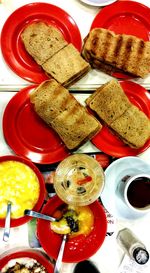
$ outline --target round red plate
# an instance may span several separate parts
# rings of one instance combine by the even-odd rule
[[[118,34],[125,34],[132,35],[136,36],[145,40],[150,40],[150,8],[142,4],[132,1],[124,1],[120,2],[116,2],[104,8],[97,14],[92,23],[91,28],[91,29],[99,27],[111,30]],[[131,76],[121,73],[114,73],[113,76],[123,79],[126,78],[131,78]]]
[[[133,149],[126,145],[116,136],[110,131],[108,127],[104,126],[103,126],[102,130],[92,139],[92,143],[99,149],[107,154],[108,154],[115,157],[121,157],[133,155],[134,156],[139,154],[143,152],[150,147],[150,140],[148,140],[144,146],[142,148],[138,149]],[[134,104],[141,110],[150,118],[150,95],[148,91],[143,87],[137,84],[130,81],[122,81],[120,83],[125,93],[133,104]]]
[[[0,162],[2,162],[12,160],[21,162],[25,164],[31,168],[34,171],[38,178],[40,187],[40,195],[38,200],[36,204],[32,210],[39,211],[43,204],[45,197],[46,193],[45,188],[45,184],[44,179],[42,175],[36,166],[30,161],[24,158],[16,156],[10,155],[6,156],[1,156],[0,158]],[[13,219],[11,219],[11,227],[16,227],[24,224],[30,220],[31,220],[31,218],[27,216],[24,216],[19,218]],[[0,227],[4,227],[5,225],[5,219],[3,218],[4,219],[0,219]]]
[[[40,119],[33,109],[29,97],[30,92],[37,86],[33,85],[25,88],[19,91],[8,103],[4,112],[3,121],[3,130],[4,136],[8,144],[16,154],[23,156],[29,159],[35,163],[44,164],[49,164],[57,162],[63,160],[69,153],[65,146],[61,141],[58,135],[49,127],[45,123],[42,119]]]
[[[63,262],[77,262],[88,259],[91,256],[99,249],[103,242],[105,238],[107,226],[107,222],[105,213],[102,207],[97,200],[95,202],[89,205],[94,214],[94,228],[89,235],[85,237],[85,236],[81,235],[68,240],[66,244],[63,258]],[[50,223],[47,221],[39,219],[37,226],[37,232],[39,240],[42,246],[48,255],[56,259],[59,251],[62,239],[61,235],[57,234],[50,229]],[[42,213],[49,214],[47,215],[52,215],[56,209],[64,203],[56,196],[52,197],[43,208]]]
[[[44,254],[37,250],[25,249],[20,250],[18,249],[13,249],[1,255],[0,262],[0,270],[2,270],[4,266],[6,266],[9,261],[13,259],[24,258],[22,257],[34,259],[42,265],[44,266],[48,273],[53,273],[53,267],[52,265],[46,256],[44,256]]]
[[[32,58],[26,51],[20,37],[20,35],[24,28],[29,24],[36,21],[42,21],[46,23],[54,26],[58,28],[62,33],[64,37],[68,42],[73,44],[79,50],[81,50],[81,44],[82,44],[80,32],[75,22],[72,17],[63,10],[56,6],[46,3],[31,3],[21,7],[12,13],[4,24],[1,35],[1,43],[2,53],[4,58],[6,62],[15,73],[26,80],[36,83],[40,83],[48,78],[42,69]]]

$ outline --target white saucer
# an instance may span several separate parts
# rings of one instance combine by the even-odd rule
[[[101,195],[101,199],[104,206],[112,215],[118,219],[136,219],[142,216],[136,213],[137,212],[132,212],[121,198],[117,192],[117,188],[119,184],[120,182],[121,184],[121,179],[127,175],[130,175],[142,173],[146,173],[150,174],[150,165],[143,160],[137,157],[132,156],[128,156],[128,157],[121,158],[113,162],[105,171],[105,186],[103,191]]]
[[[106,6],[113,3],[117,1],[118,0],[79,0],[82,2],[89,5],[94,6]]]

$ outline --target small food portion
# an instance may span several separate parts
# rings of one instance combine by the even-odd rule
[[[79,52],[72,44],[68,44],[68,45],[59,51],[44,63],[42,66],[46,73],[50,75],[61,84],[64,86],[68,86],[72,84],[78,80],[88,72],[90,68],[90,66],[81,56]]]
[[[70,206],[65,205],[63,208],[58,209],[62,214],[62,218],[60,221],[56,222],[51,222],[51,229],[55,232],[59,234],[69,234],[69,235],[71,238],[76,236],[81,235],[87,236],[92,230],[94,226],[94,216],[91,209],[87,206],[78,207]]]
[[[56,28],[43,22],[35,22],[25,27],[25,28],[21,34],[21,38],[26,50],[34,59],[38,64],[42,66],[47,75],[55,79],[61,84],[65,86],[69,86],[75,82],[86,74],[90,68],[89,63],[84,60],[81,56],[79,52],[74,46],[73,44],[69,44],[64,38],[61,32]]]
[[[127,144],[131,147],[137,149],[143,147],[146,142],[150,137],[150,121],[148,117],[137,107],[132,104],[128,99],[120,85],[116,80],[112,80],[99,88],[86,100],[87,105],[93,110],[94,110],[103,122],[107,125],[120,137],[123,142]]]
[[[100,123],[90,114],[87,112],[86,108],[79,103],[69,91],[59,84],[54,80],[50,80],[44,82],[36,89],[30,94],[30,100],[33,105],[35,112],[51,127],[56,131],[62,140],[65,144],[67,148],[71,150],[76,149],[88,140],[92,138],[102,127]]]
[[[35,60],[39,65],[41,65],[45,62],[57,52],[69,43],[65,40],[61,32],[56,28],[43,22],[35,22],[31,24],[27,25],[21,34],[21,38],[27,51]]]
[[[93,67],[103,71],[111,75],[115,71],[122,72],[126,72],[131,74],[135,76],[141,77],[143,78],[147,76],[150,71],[150,41],[145,41],[135,36],[123,34],[116,34],[112,31],[102,28],[93,28],[90,32],[85,39],[82,51],[82,55],[91,65]]]
[[[21,258],[10,260],[7,265],[3,268],[1,272],[4,273],[39,273],[47,273],[47,271],[43,265],[42,265],[34,259],[28,258],[24,257],[26,258]]]
[[[28,166],[23,163],[16,161],[11,160],[9,161],[5,161],[0,163],[0,218],[5,218],[6,214],[7,206],[8,201],[11,202],[11,218],[14,219],[19,218],[24,216],[24,210],[28,208],[28,209],[32,209],[35,205],[36,204],[39,197],[39,193],[40,189],[39,182],[38,178],[32,169]]]
[[[60,199],[62,199],[65,203],[76,206],[83,206],[88,205],[95,201],[99,196],[103,188],[104,184],[104,175],[103,170],[99,163],[93,158],[89,156],[82,154],[75,154],[70,156],[65,159],[58,165],[54,178],[54,187],[56,192]]]

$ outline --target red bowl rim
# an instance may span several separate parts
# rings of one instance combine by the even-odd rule
[[[10,250],[5,252],[1,255],[0,262],[0,270],[2,270],[2,269],[10,260],[20,258],[30,258],[34,259],[38,262],[45,267],[48,272],[48,273],[52,273],[53,271],[53,267],[49,260],[48,259],[47,255],[39,250],[33,250],[29,248],[21,247],[17,247],[19,248],[14,248]]]
[[[6,161],[12,160],[13,161],[17,161],[23,163],[28,166],[34,171],[38,178],[40,187],[40,192],[39,197],[37,202],[33,208],[33,210],[38,211],[39,211],[42,206],[43,203],[45,198],[46,192],[44,178],[37,167],[29,160],[25,158],[19,156],[11,155],[6,155],[4,156],[0,156],[0,163]],[[31,220],[31,217],[27,216],[22,216],[22,217],[14,219],[11,219],[11,224],[10,222],[11,227],[16,227],[22,225],[26,223],[30,220]],[[0,227],[4,227],[5,223],[5,218],[0,218]]]

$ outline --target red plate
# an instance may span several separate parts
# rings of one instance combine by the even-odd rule
[[[15,73],[26,80],[36,83],[40,83],[48,78],[42,69],[32,58],[26,51],[20,37],[20,35],[24,28],[29,24],[36,21],[42,21],[58,28],[62,33],[64,37],[68,42],[73,44],[79,50],[81,50],[81,44],[82,44],[80,32],[75,22],[71,16],[63,10],[56,6],[46,3],[31,3],[21,7],[12,13],[4,24],[1,35],[1,43],[2,53],[4,58],[6,62]]]
[[[91,26],[91,29],[99,27],[105,28],[115,32],[115,33],[122,34],[127,34],[136,36],[145,40],[150,40],[150,8],[142,4],[132,1],[131,2],[127,1],[123,1],[121,2],[116,2],[102,9],[97,15],[94,19]],[[131,77],[125,74],[119,73],[114,73],[113,76],[123,79],[124,78],[131,78]]]
[[[46,256],[41,252],[37,250],[25,249],[16,248],[6,252],[7,253],[2,254],[0,260],[0,270],[2,270],[4,266],[6,266],[9,261],[13,259],[24,258],[29,258],[34,259],[42,265],[44,266],[48,273],[53,273],[53,267],[52,265]]]
[[[30,161],[24,158],[16,156],[10,155],[6,156],[1,156],[0,158],[0,162],[9,161],[9,160],[18,161],[23,163],[31,168],[35,173],[38,178],[40,187],[40,195],[38,200],[33,209],[33,210],[38,211],[39,211],[43,204],[45,197],[46,193],[45,188],[45,184],[44,179],[42,175],[36,166]],[[27,216],[24,216],[19,218],[13,219],[11,219],[11,227],[16,227],[24,224],[28,222],[31,218]],[[5,225],[5,221],[4,217],[3,220],[1,217],[0,222],[0,227],[4,227]]]
[[[45,164],[49,164],[57,162],[63,160],[69,153],[65,146],[61,141],[57,134],[49,127],[45,123],[42,119],[40,119],[33,109],[30,102],[29,96],[30,92],[37,86],[33,85],[25,88],[19,91],[9,102],[4,112],[3,121],[3,128],[4,136],[8,144],[16,154],[26,157],[35,163]]]
[[[150,140],[148,140],[144,146],[142,148],[138,149],[133,149],[126,145],[116,136],[105,126],[103,126],[102,130],[92,139],[92,143],[99,149],[107,154],[108,154],[115,157],[134,156],[139,154],[143,152],[150,147]],[[150,95],[148,91],[143,87],[137,84],[130,81],[122,81],[120,83],[125,93],[133,104],[134,104],[141,110],[150,118]]]
[[[85,237],[85,236],[81,235],[68,240],[66,244],[63,258],[63,262],[77,262],[88,259],[91,256],[99,249],[103,242],[105,238],[107,226],[107,222],[105,213],[102,207],[97,200],[95,202],[89,205],[94,214],[94,228],[89,235]],[[62,239],[61,235],[57,234],[50,229],[50,225],[49,221],[39,219],[37,226],[37,232],[39,240],[42,246],[48,255],[56,259],[59,251]],[[52,215],[56,209],[64,203],[56,196],[52,197],[43,208],[42,212],[48,215]]]

